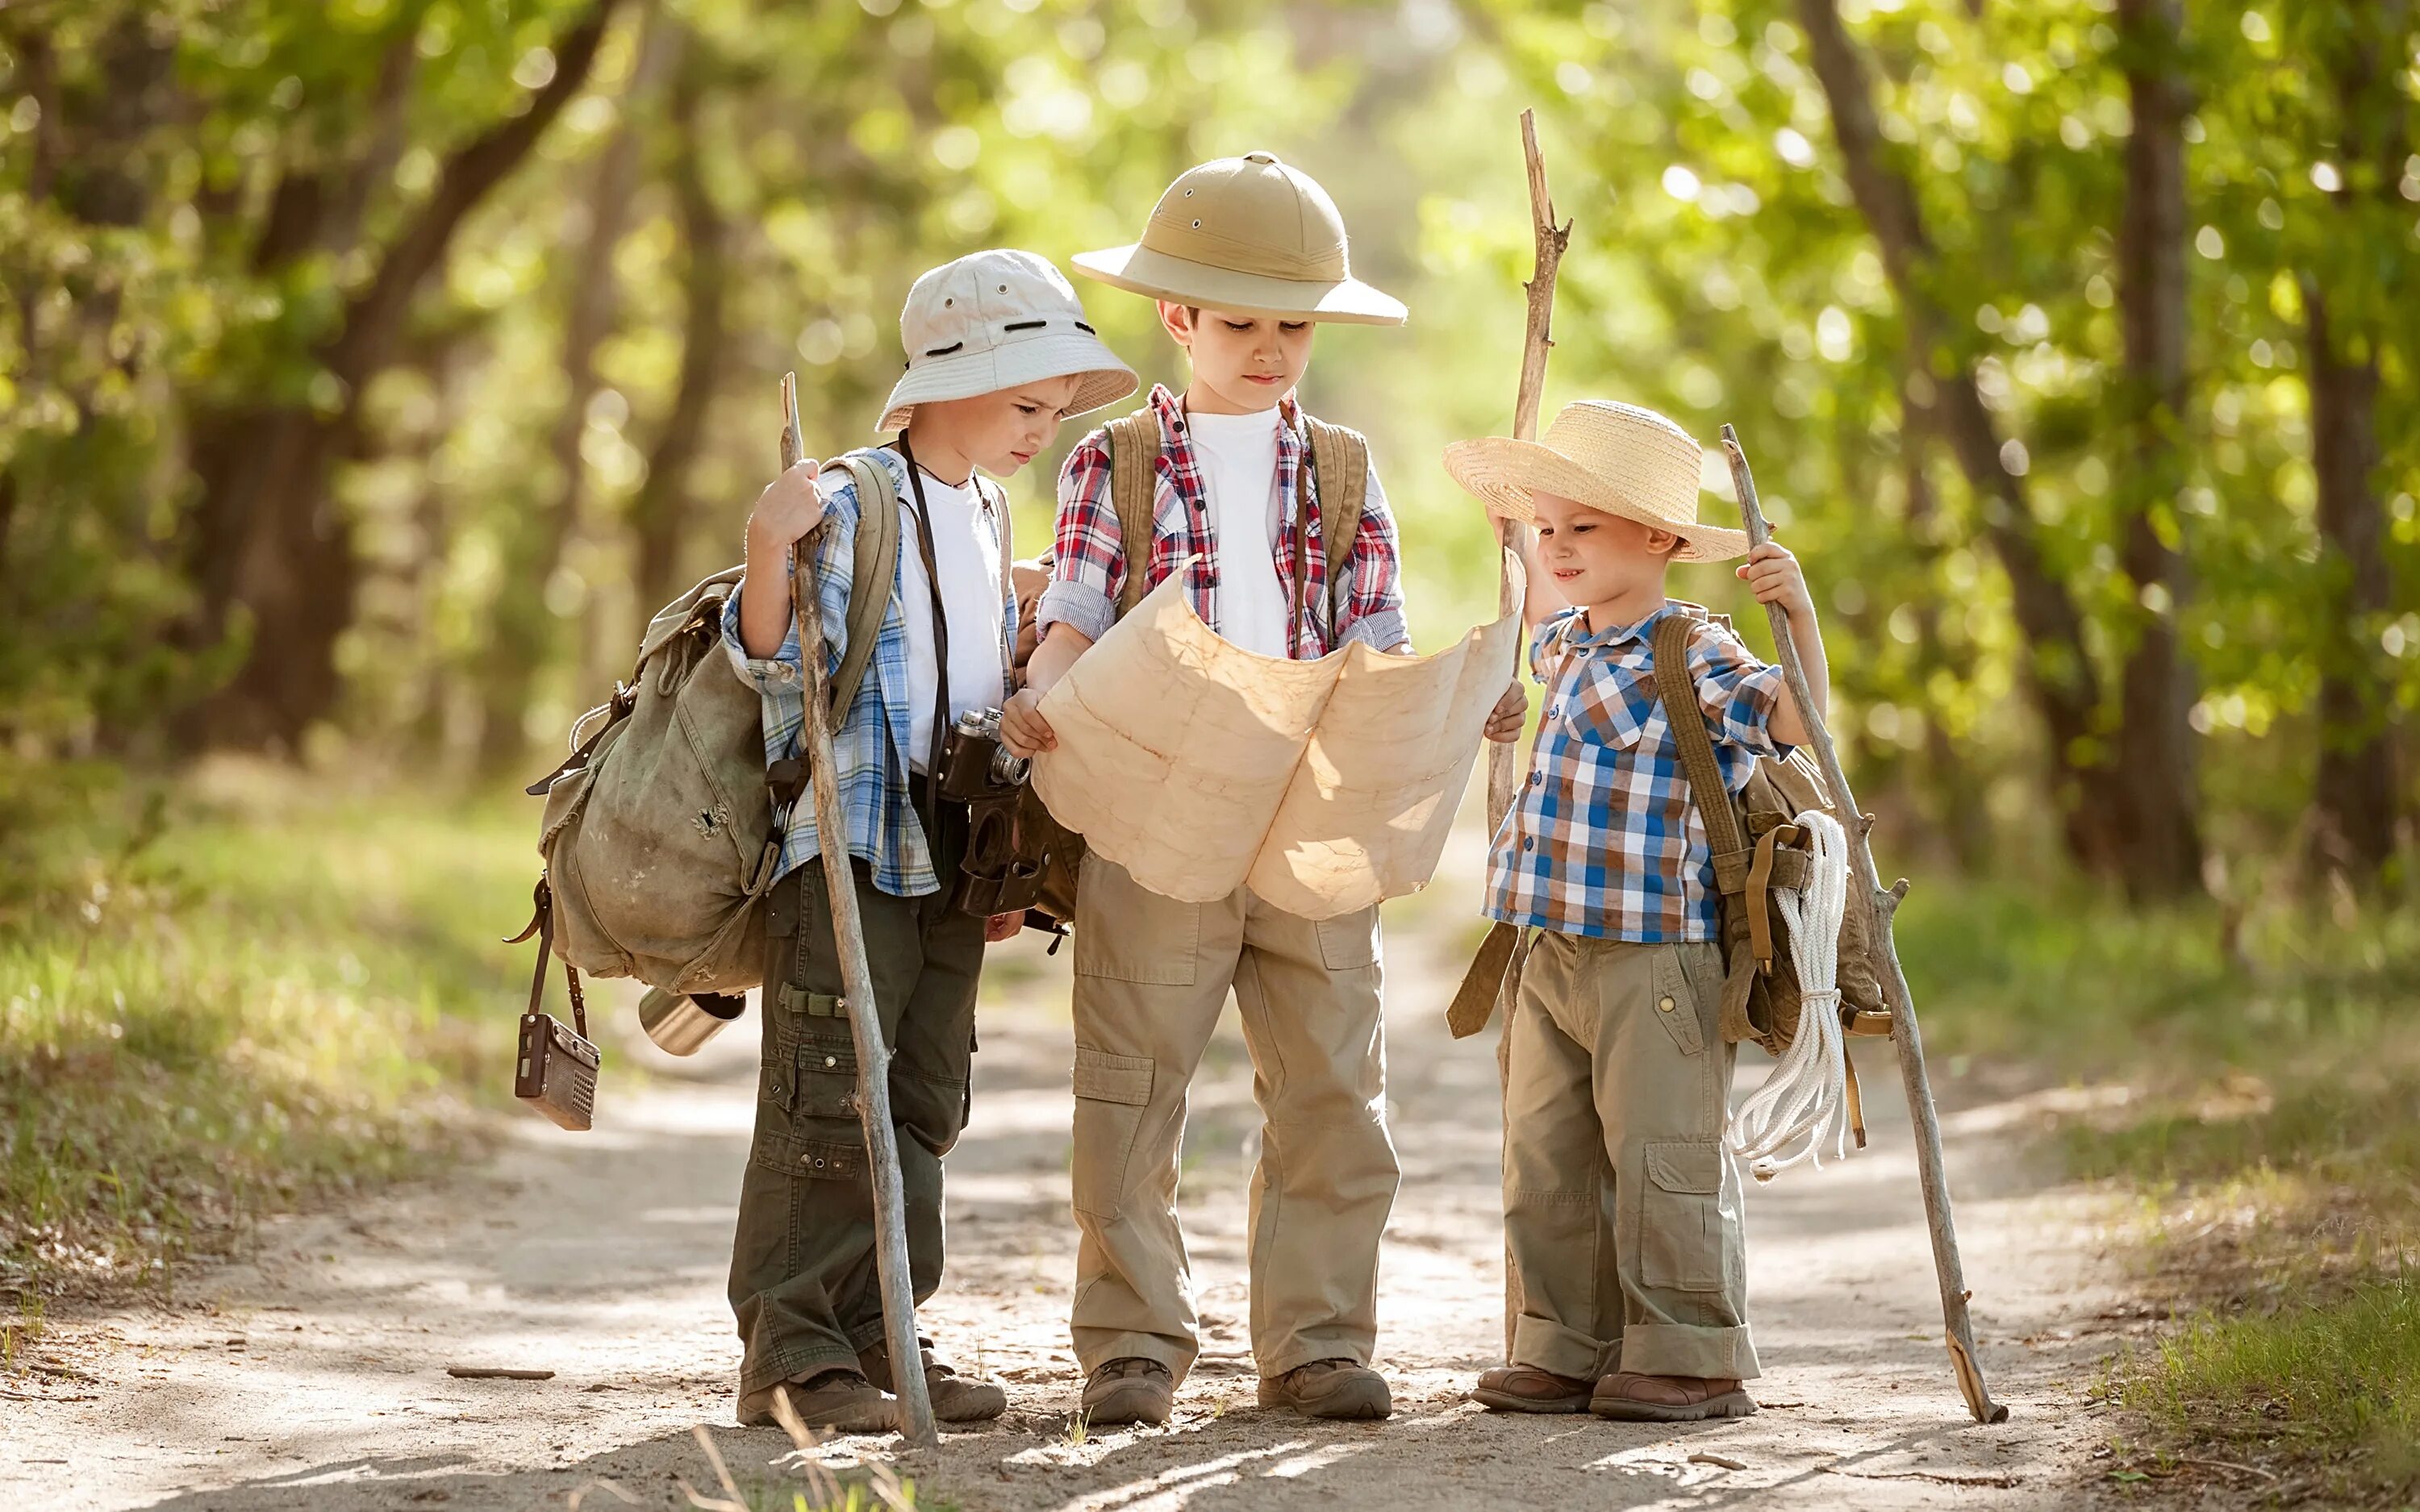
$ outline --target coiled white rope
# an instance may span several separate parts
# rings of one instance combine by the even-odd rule
[[[1813,860],[1807,888],[1777,891],[1776,898],[1790,930],[1790,945],[1802,992],[1803,1007],[1795,1038],[1767,1079],[1733,1114],[1725,1142],[1761,1181],[1809,1158],[1820,1168],[1820,1150],[1828,1136],[1837,1159],[1845,1158],[1847,1122],[1845,1054],[1838,1011],[1838,953],[1848,887],[1847,840],[1842,826],[1827,813],[1809,810],[1793,821],[1810,831]],[[1785,1156],[1782,1152],[1803,1139],[1803,1146]]]

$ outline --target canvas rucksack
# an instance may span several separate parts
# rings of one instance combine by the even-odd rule
[[[1656,689],[1675,738],[1679,758],[1713,854],[1726,974],[1719,1026],[1725,1041],[1754,1041],[1777,1057],[1787,1051],[1799,1031],[1803,1010],[1801,988],[1776,889],[1805,888],[1809,875],[1811,841],[1795,816],[1816,810],[1842,818],[1816,764],[1804,749],[1783,759],[1759,758],[1742,790],[1734,795],[1726,787],[1688,668],[1687,646],[1698,626],[1710,620],[1730,629],[1728,620],[1687,610],[1669,614],[1656,625],[1652,641]],[[1849,1034],[1887,1035],[1891,1025],[1876,953],[1861,910],[1847,910],[1837,950],[1841,1027]],[[1859,1147],[1866,1142],[1853,1061],[1846,1066],[1849,1116]]]
[[[605,977],[633,977],[675,994],[737,994],[760,983],[765,951],[764,901],[775,883],[783,835],[777,821],[802,786],[792,773],[768,773],[759,693],[730,668],[721,639],[724,606],[743,576],[735,566],[708,578],[652,617],[630,680],[618,685],[611,701],[574,722],[571,757],[527,791],[548,798],[538,845],[547,866],[538,887],[540,917],[551,912],[553,949],[571,969]],[[835,721],[844,717],[862,684],[891,596],[900,536],[896,488],[887,466],[861,451],[834,460],[854,481],[860,503],[847,622],[840,667],[829,684]],[[605,722],[582,740],[582,731],[601,714]]]
[[[1105,424],[1110,461],[1110,494],[1128,566],[1114,617],[1130,612],[1145,596],[1150,548],[1156,535],[1156,468],[1162,454],[1162,434],[1157,410],[1148,405]],[[1315,496],[1321,509],[1323,550],[1342,540],[1348,555],[1362,516],[1370,472],[1367,438],[1348,428],[1304,416],[1311,450]],[[1057,825],[1036,795],[1030,797],[1020,822],[1044,826],[1050,832],[1037,911],[1063,924],[1073,921],[1084,844],[1080,836]],[[1292,548],[1299,614],[1311,612],[1307,592],[1309,511],[1298,508]],[[1326,609],[1331,638],[1350,588],[1349,577],[1330,555],[1327,563],[1331,593]]]

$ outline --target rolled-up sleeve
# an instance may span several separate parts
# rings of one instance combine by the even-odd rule
[[[789,615],[783,643],[770,657],[751,656],[740,636],[741,594],[734,594],[725,600],[721,626],[723,648],[737,676],[765,698],[768,760],[779,759],[787,741],[803,721],[803,667],[796,614]],[[854,487],[844,472],[839,483],[825,494],[825,525],[816,537],[814,575],[825,645],[827,672],[835,670],[847,619],[858,514]],[[783,570],[796,572],[785,561]]]
[[[1397,530],[1374,465],[1367,476],[1362,510],[1347,563],[1338,645],[1357,640],[1381,652],[1410,648],[1401,584],[1401,566]]]
[[[1065,623],[1089,640],[1097,640],[1109,630],[1127,570],[1118,517],[1110,497],[1111,472],[1106,430],[1096,430],[1074,449],[1061,473],[1050,579],[1035,608],[1035,621],[1044,634],[1053,623]]]
[[[1789,749],[1773,739],[1770,725],[1786,684],[1780,668],[1761,661],[1732,634],[1710,621],[1702,623],[1689,643],[1688,664],[1711,733],[1716,738],[1765,757],[1787,756]]]

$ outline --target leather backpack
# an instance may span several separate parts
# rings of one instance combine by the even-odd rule
[[[804,784],[799,772],[768,770],[760,693],[732,669],[721,637],[724,608],[744,572],[736,566],[711,576],[656,613],[646,628],[633,672],[608,702],[574,721],[571,756],[526,791],[547,800],[537,846],[547,865],[536,894],[540,920],[551,917],[553,950],[571,969],[603,977],[632,977],[676,995],[737,994],[761,982],[765,949],[765,901],[776,879],[785,813]],[[898,494],[889,469],[868,452],[834,459],[854,480],[859,503],[847,621],[840,666],[829,684],[835,724],[856,700],[873,655],[896,574],[900,534]]]

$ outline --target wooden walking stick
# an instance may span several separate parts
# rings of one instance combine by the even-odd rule
[[[1812,748],[1850,839],[1849,856],[1854,886],[1850,890],[1849,906],[1868,911],[1867,937],[1876,942],[1886,968],[1882,981],[1892,1014],[1891,1033],[1917,1139],[1917,1164],[1944,1314],[1947,1343],[1962,1395],[1978,1423],[2006,1421],[2009,1409],[1992,1400],[1977,1360],[1962,1263],[1956,1242],[1938,1118],[1931,1091],[1911,991],[1897,954],[1891,923],[1906,884],[1887,889],[1881,886],[1869,843],[1871,823],[1856,805],[1829,732],[1818,714],[1782,606],[1769,603],[1766,607],[1785,682],[1807,727]],[[1743,448],[1731,424],[1720,429],[1746,532],[1753,547],[1771,539]]]
[[[903,1181],[888,1086],[891,1053],[883,1037],[865,949],[832,748],[832,717],[814,563],[814,545],[825,527],[820,526],[793,547],[795,620],[806,683],[802,752],[809,764],[816,828],[858,1067],[858,1103],[867,1144],[876,1211],[876,1256],[894,1392],[901,1408],[903,1435],[913,1444],[929,1447],[939,1443],[922,1363],[907,1242]],[[784,472],[804,455],[794,372],[781,381],[785,423],[781,443]]]
[[[1551,316],[1560,258],[1569,243],[1571,222],[1558,226],[1537,138],[1533,110],[1524,110],[1520,119],[1533,234],[1533,274],[1525,285],[1527,301],[1523,359],[1517,387],[1512,436],[1520,440],[1535,440],[1551,341]],[[1513,803],[1517,780],[1514,742],[1490,742],[1488,755],[1487,818],[1491,836],[1502,825]],[[1510,1033],[1518,989],[1522,950],[1515,945],[1497,987],[1499,1095],[1509,1095]],[[1520,608],[1512,559],[1522,553],[1525,527],[1507,517],[1496,521],[1499,551],[1499,615],[1511,615]],[[1508,1241],[1504,1252],[1506,1359],[1510,1360],[1523,1303],[1522,1286]]]

